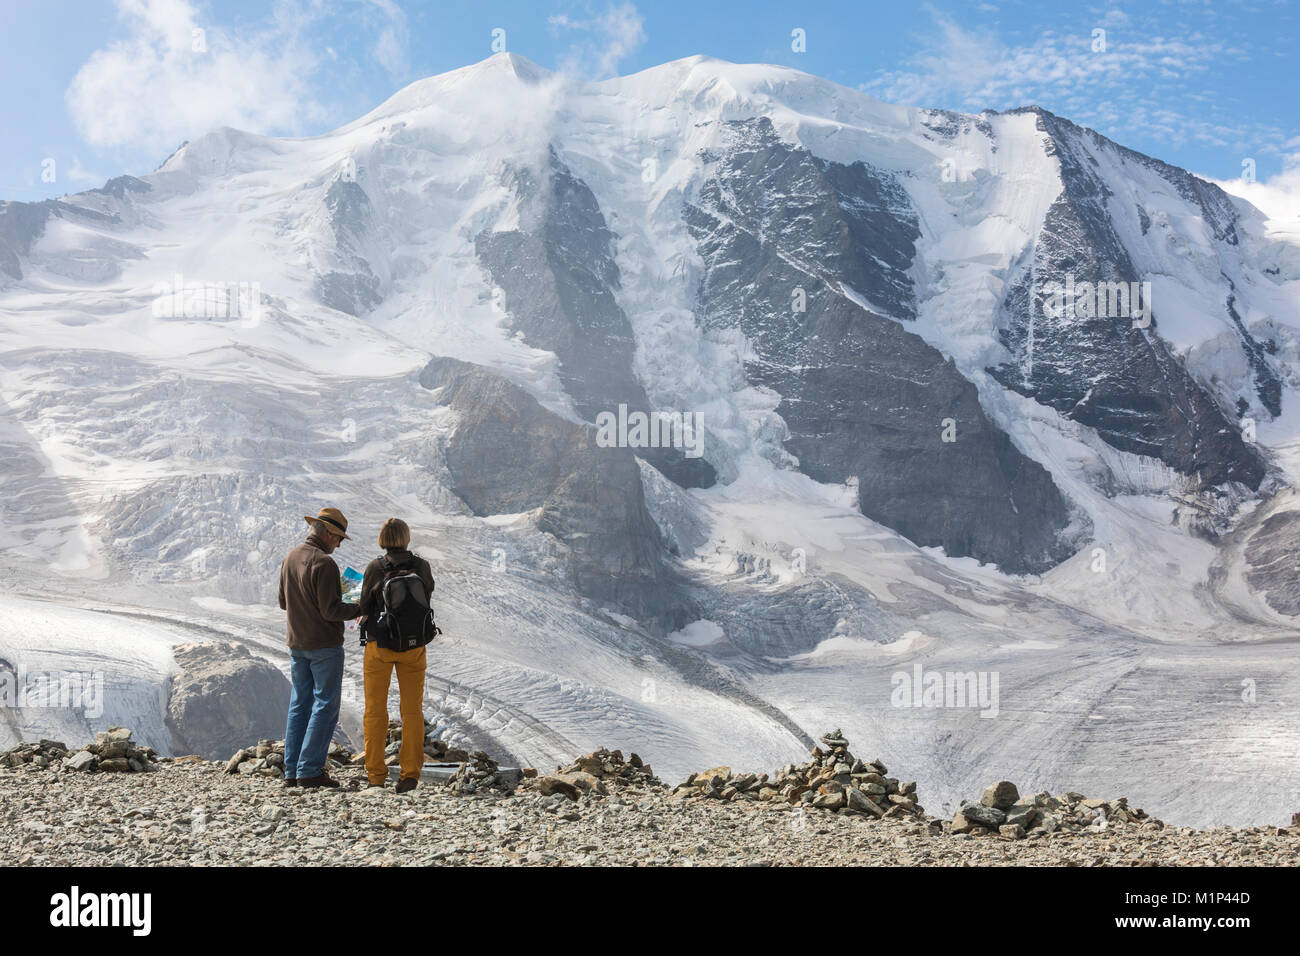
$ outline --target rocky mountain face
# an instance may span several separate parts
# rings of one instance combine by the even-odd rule
[[[336,179],[327,190],[324,203],[334,240],[332,261],[317,275],[315,292],[323,304],[355,317],[370,312],[382,299],[382,283],[366,257],[368,241],[377,228],[371,203],[364,189],[353,179]]]
[[[520,206],[520,228],[480,232],[475,238],[475,249],[481,263],[505,296],[502,306],[509,313],[512,329],[532,346],[556,354],[560,379],[582,419],[593,423],[602,412],[616,414],[623,405],[630,414],[652,412],[646,393],[633,368],[636,343],[632,327],[616,298],[621,279],[613,248],[614,238],[590,189],[559,160],[552,147],[541,170],[509,169],[508,184]],[[688,458],[680,448],[642,448],[639,454],[682,487],[709,487],[717,479],[713,467],[703,458]]]
[[[129,244],[103,234],[89,247],[72,257],[52,256],[48,261],[33,248],[46,233],[49,222],[62,220],[84,224],[92,229],[99,227],[121,227],[123,218],[119,211],[122,206],[130,207],[133,194],[147,194],[152,188],[148,182],[130,175],[123,175],[108,180],[103,187],[89,190],[65,200],[49,200],[31,203],[0,201],[0,289],[24,278],[23,262],[35,263],[57,274],[74,278],[101,278],[116,271],[110,265],[118,261],[140,257],[141,251]]]
[[[480,366],[445,358],[432,360],[419,376],[420,385],[437,391],[437,400],[457,413],[457,428],[447,443],[443,459],[453,491],[475,515],[487,516],[537,511],[537,530],[553,536],[563,546],[565,575],[578,594],[652,622],[670,623],[675,616],[660,534],[645,505],[639,468],[630,449],[598,447],[593,426],[568,421],[545,409],[523,389]]]
[[[1218,243],[1236,246],[1235,211],[1229,198],[1217,187],[1132,151],[1121,151],[1102,137],[1042,110],[1032,111],[1061,169],[1062,191],[1053,204],[1029,253],[1030,263],[1003,303],[1008,319],[1000,337],[1014,359],[993,372],[1003,384],[1096,431],[1110,446],[1160,460],[1207,486],[1232,481],[1257,489],[1266,469],[1261,455],[1244,441],[1232,409],[1225,409],[1193,377],[1160,334],[1162,304],[1115,298],[1115,303],[1094,298],[1091,313],[1076,307],[1073,315],[1052,315],[1044,306],[1043,288],[1050,283],[1118,283],[1128,290],[1140,289],[1142,276],[1118,230],[1110,204],[1114,196],[1091,151],[1109,150],[1169,181],[1197,210]],[[1234,314],[1244,352],[1250,357],[1259,398],[1272,416],[1278,414],[1278,382],[1258,344]],[[1143,209],[1138,209],[1143,236],[1152,228]],[[1233,311],[1230,294],[1222,308]],[[1127,300],[1126,310],[1113,306]]]
[[[566,483],[578,498],[638,484],[633,453],[684,490],[715,487],[724,462],[729,483],[746,452],[825,484],[849,486],[861,513],[918,544],[1016,573],[1043,573],[1077,552],[1089,519],[1063,489],[1060,470],[1005,414],[990,416],[988,388],[1024,395],[1119,452],[1162,463],[1187,479],[1191,492],[1226,485],[1259,489],[1267,463],[1237,425],[1242,413],[1276,416],[1282,394],[1274,343],[1251,330],[1251,303],[1242,301],[1239,211],[1222,191],[1178,169],[1121,148],[1044,110],[1031,109],[1040,150],[1059,181],[1035,185],[1054,199],[1001,278],[986,352],[1002,359],[984,371],[945,349],[931,322],[920,323],[920,283],[948,268],[919,249],[948,241],[925,168],[903,158],[919,149],[1023,149],[993,113],[974,117],[920,110],[905,126],[874,131],[876,145],[847,163],[818,153],[789,122],[736,89],[716,102],[672,84],[633,88],[635,95],[677,110],[701,133],[678,132],[680,184],[653,206],[651,226],[690,245],[671,251],[673,293],[691,305],[690,324],[672,333],[700,350],[689,359],[714,380],[685,391],[654,375],[663,362],[638,335],[646,303],[625,286],[626,245],[647,239],[612,227],[632,172],[603,171],[598,182],[587,156],[608,153],[598,131],[609,123],[579,98],[567,116],[496,149],[455,192],[471,201],[454,224],[465,244],[453,283],[477,284],[506,340],[552,357],[560,395],[541,396],[552,409],[565,404],[588,426],[613,413],[654,415],[667,400],[710,413],[702,456],[645,444],[595,458],[585,433],[528,404],[509,373],[432,364],[420,380],[453,376],[452,393],[485,388],[501,411],[474,410],[450,446],[450,468],[470,510],[481,515],[522,503],[537,508]],[[301,202],[272,216],[311,268],[310,298],[328,313],[368,318],[377,328],[420,303],[411,281],[441,265],[410,252],[448,198],[442,186],[424,209],[401,170],[428,148],[419,116],[440,103],[433,87],[406,92],[340,137],[352,150],[341,166],[306,179]],[[1044,286],[1068,280],[1140,286],[1176,226],[1136,200],[1153,175],[1195,214],[1220,261],[1218,310],[1251,392],[1208,380],[1162,332],[1181,319],[1159,301],[1141,326],[1124,316],[1053,316],[1043,308]],[[77,220],[72,240],[93,248],[96,271],[107,273],[146,253],[112,233],[164,215],[166,200],[212,178],[232,180],[289,155],[245,134],[225,129],[180,149],[152,178],[120,177],[100,190],[54,202],[0,206],[0,268],[11,283],[44,263],[39,244],[50,220]],[[543,518],[569,539],[593,541],[590,583],[613,555],[616,577],[634,566],[653,591],[660,541],[635,498],[620,496],[621,512],[590,521],[550,505]],[[509,56],[447,90],[447,103],[499,85],[546,101],[546,72]],[[529,480],[500,500],[503,460],[526,453]],[[541,444],[558,437],[564,449],[582,448],[576,472],[560,475]],[[298,320],[282,295],[262,295],[274,323],[289,328]],[[770,403],[762,422],[735,404],[742,393]],[[490,427],[511,432],[515,444],[497,449],[483,439]],[[953,248],[951,266],[978,260],[984,250]],[[811,102],[837,103],[838,93],[810,86]],[[737,369],[720,359],[730,349],[741,357]]]
[[[828,162],[779,141],[768,119],[732,124],[696,203],[685,213],[705,265],[699,287],[699,322],[707,330],[740,329],[751,348],[745,369],[752,383],[782,396],[777,410],[790,432],[783,445],[801,471],[822,482],[855,481],[860,511],[921,545],[938,546],[954,556],[973,556],[1016,573],[1045,570],[1071,553],[1059,534],[1068,523],[1067,503],[1045,469],[1021,453],[983,413],[975,387],[939,352],[905,327],[915,316],[915,298],[909,273],[919,232],[916,215],[896,176],[860,163],[849,166]]]
[[[199,631],[249,644],[253,658],[207,663],[256,695],[288,699],[255,662],[285,653],[274,592],[280,558],[303,537],[302,514],[341,506],[357,532],[337,560],[363,568],[384,518],[405,516],[438,578],[439,667],[430,673],[430,713],[494,753],[554,757],[613,740],[661,746],[675,770],[717,763],[720,736],[755,769],[795,758],[829,715],[891,763],[926,770],[938,805],[997,775],[1025,782],[1067,771],[1195,821],[1244,820],[1296,783],[1284,770],[1262,779],[1253,760],[1292,743],[1294,571],[1296,438],[1287,413],[1300,377],[1300,255],[1263,212],[1209,183],[1038,109],[971,115],[890,106],[794,70],[693,57],[602,83],[575,83],[505,54],[411,86],[348,126],[310,139],[277,140],[221,128],[182,146],[156,171],[43,203],[0,203],[0,561],[26,589],[4,606],[23,623],[0,633],[0,664],[55,669],[69,654],[118,676],[109,705],[161,751],[172,658],[158,648]],[[1008,726],[959,708],[894,708],[888,691],[896,670],[920,666],[1002,674],[1009,716],[1032,710],[1043,720]],[[250,740],[276,736],[280,714],[205,713],[202,668],[176,686],[177,749],[207,749],[201,724]],[[1138,309],[1056,311],[1049,287],[1139,289]],[[1233,742],[1219,756],[1229,810],[1201,801],[1193,774],[1208,740]],[[646,442],[630,421],[667,414],[700,421],[699,444]],[[1252,674],[1283,705],[1240,718],[1222,674]],[[10,736],[67,737],[90,722],[4,711]],[[1151,693],[1171,702],[1157,714],[1130,701]],[[88,629],[115,640],[93,648],[78,636]],[[253,314],[225,309],[233,287]],[[174,623],[142,622],[142,607]]]

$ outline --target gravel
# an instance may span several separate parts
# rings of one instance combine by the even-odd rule
[[[1300,826],[1198,829],[1119,823],[1102,832],[1037,834],[1020,839],[952,833],[948,822],[923,818],[878,819],[774,802],[693,798],[659,785],[618,783],[581,793],[576,802],[560,792],[545,796],[534,788],[459,792],[429,782],[402,796],[391,787],[364,790],[364,771],[350,767],[333,773],[345,786],[337,790],[286,789],[278,779],[254,774],[227,775],[224,763],[162,760],[146,773],[121,774],[54,772],[31,765],[0,769],[0,858],[21,865],[280,865],[291,866],[402,865],[896,865],[919,866],[1030,865],[1295,865],[1300,862]]]

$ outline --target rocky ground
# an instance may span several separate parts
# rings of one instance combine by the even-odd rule
[[[743,798],[740,787],[723,800],[725,774],[709,772],[707,785],[665,786],[634,756],[599,750],[550,775],[527,776],[512,791],[489,785],[491,763],[468,762],[460,780],[479,773],[474,787],[427,784],[401,796],[392,787],[365,789],[364,771],[352,764],[330,771],[345,785],[336,791],[287,788],[270,773],[227,772],[229,761],[212,762],[193,757],[152,761],[143,772],[115,773],[55,770],[36,761],[0,761],[0,858],[17,865],[687,865],[928,865],[1295,865],[1300,862],[1300,826],[1197,830],[1168,827],[1151,818],[1078,829],[1031,827],[1024,835],[929,818],[919,811],[889,816],[850,811],[846,797],[839,810],[798,799]],[[991,805],[1012,799],[994,787],[987,796]],[[828,775],[818,796],[839,792]],[[874,782],[861,775],[850,786]]]

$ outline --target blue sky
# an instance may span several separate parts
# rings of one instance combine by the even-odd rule
[[[738,62],[771,62],[796,67],[884,100],[972,111],[1037,103],[1144,152],[1218,179],[1241,176],[1243,160],[1252,158],[1260,181],[1300,164],[1296,53],[1298,14],[1291,0],[1158,0],[1088,3],[831,1],[827,3],[564,0],[419,2],[399,0],[4,0],[0,13],[0,84],[9,92],[0,106],[0,198],[32,200],[79,191],[123,172],[148,173],[184,140],[221,123],[268,134],[312,136],[360,116],[412,80],[470,64],[490,55],[494,29],[504,30],[506,48],[545,66],[593,78],[624,74],[698,52]],[[805,31],[806,50],[791,49],[794,29]]]

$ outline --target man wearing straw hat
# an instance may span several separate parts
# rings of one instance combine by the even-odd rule
[[[347,536],[347,521],[338,509],[326,507],[316,517],[304,516],[312,530],[304,543],[293,549],[282,563],[279,590],[279,606],[287,612],[287,641],[291,655],[291,693],[285,737],[284,768],[285,786],[338,787],[338,783],[327,775],[324,765],[339,715],[344,658],[344,622],[360,616],[360,606],[343,602],[340,571],[330,555]]]

